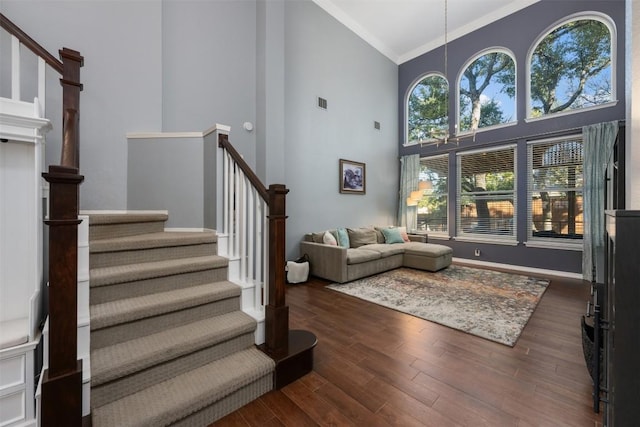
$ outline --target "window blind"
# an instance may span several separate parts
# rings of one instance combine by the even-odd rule
[[[528,236],[532,239],[581,239],[583,231],[583,213],[582,209],[583,181],[583,144],[580,136],[536,142],[530,142],[528,146],[528,174],[529,178],[527,199],[528,203]]]
[[[448,235],[448,187],[449,165],[449,156],[447,154],[435,156],[420,158],[420,169],[419,184],[422,188],[423,193],[422,200],[418,203],[417,224],[419,230],[427,231],[433,235]]]
[[[516,215],[517,211],[516,180],[516,145],[510,145],[481,151],[463,152],[457,154],[458,185],[457,190],[457,236],[480,237],[484,239],[516,240]]]

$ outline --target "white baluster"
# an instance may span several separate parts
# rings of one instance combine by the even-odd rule
[[[40,105],[39,117],[45,117],[46,91],[46,63],[44,59],[38,56],[38,98]]]
[[[256,238],[255,249],[256,276],[254,292],[255,290],[255,305],[257,310],[262,311],[262,286],[264,282],[263,267],[263,243],[264,239],[262,233],[263,217],[264,219],[262,206],[264,202],[260,197],[257,197],[256,204],[256,210],[255,225],[256,225],[255,234]]]
[[[246,175],[239,169],[238,180],[238,196],[239,201],[238,206],[238,221],[237,225],[239,246],[238,244],[240,262],[240,277],[241,281],[246,283],[246,273],[247,269],[246,260],[246,204]]]
[[[264,230],[262,242],[263,244],[263,259],[264,271],[262,291],[262,305],[266,306],[268,302],[268,290],[269,272],[268,253],[269,231],[268,223],[269,209],[268,205],[266,203],[264,204],[265,212],[263,219],[263,230]]]
[[[20,87],[20,43],[18,38],[12,35],[11,64],[11,96],[13,100],[21,100]]]
[[[246,219],[247,239],[247,275],[250,283],[251,283],[255,286],[254,254],[255,248],[255,232],[254,227],[255,215],[254,200],[256,192],[252,186],[248,186],[249,190],[247,192],[247,215]]]

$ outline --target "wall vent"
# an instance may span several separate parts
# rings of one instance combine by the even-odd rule
[[[317,100],[318,101],[317,103],[318,107],[322,109],[327,110],[327,100],[321,97],[318,97]]]
[[[374,127],[376,130],[380,130],[380,122],[376,121],[374,121]]]

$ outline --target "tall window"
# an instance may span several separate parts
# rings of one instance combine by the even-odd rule
[[[416,84],[409,95],[407,107],[407,143],[410,144],[433,140],[440,138],[448,132],[449,123],[448,118],[449,92],[449,86],[447,80],[442,75],[432,74],[425,77]]]
[[[483,128],[516,121],[516,107],[515,64],[513,59],[508,53],[501,51],[490,51],[474,59],[464,70],[460,78],[459,91],[459,112],[458,125],[460,133],[471,132]]]
[[[530,240],[571,239],[581,239],[583,231],[583,142],[580,136],[530,143],[528,147],[529,181],[529,236]]]
[[[516,153],[516,145],[511,145],[487,150],[458,153],[457,236],[490,240],[516,241],[516,214],[517,210],[515,157]]]
[[[448,236],[448,173],[449,175],[448,154],[424,158],[420,158],[419,188],[423,193],[422,199],[418,201],[417,212],[417,226],[419,230],[428,230],[430,235],[439,235]]]
[[[535,46],[530,58],[529,112],[528,117],[535,118],[566,111],[576,110],[601,105],[615,100],[615,87],[613,80],[612,44],[613,26],[603,18],[580,17],[561,24],[543,36]]]

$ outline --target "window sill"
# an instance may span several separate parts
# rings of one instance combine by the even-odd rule
[[[576,114],[583,112],[597,110],[610,107],[616,106],[619,100],[614,100],[605,103],[593,106],[582,108],[570,110],[565,110],[555,113],[545,115],[538,117],[529,117],[531,113],[529,110],[527,113],[527,118],[524,119],[525,123],[529,123],[555,118]]]
[[[447,235],[443,234],[433,234],[431,231],[428,235],[428,237],[431,241],[431,239],[436,240],[451,240],[451,237]]]
[[[531,240],[523,243],[526,247],[537,248],[554,249],[576,251],[583,251],[583,245],[581,240],[577,243],[560,242],[552,241],[543,241]]]
[[[516,240],[496,239],[487,238],[463,236],[453,237],[454,240],[462,242],[482,243],[499,245],[512,246],[516,246],[520,243]]]

